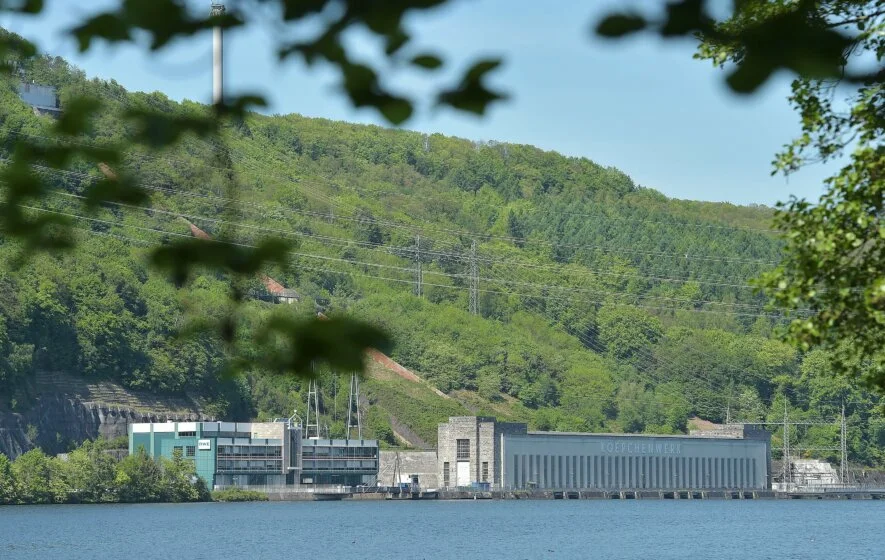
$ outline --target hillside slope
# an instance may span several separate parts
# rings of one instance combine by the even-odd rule
[[[226,311],[228,279],[209,272],[178,288],[145,264],[150,246],[192,234],[181,216],[213,236],[222,233],[245,244],[273,234],[298,241],[289,265],[265,272],[305,297],[285,313],[348,312],[380,324],[395,337],[391,358],[418,376],[418,382],[375,367],[366,382],[367,431],[393,444],[403,439],[418,447],[434,443],[436,422],[451,414],[490,413],[549,429],[681,432],[692,415],[720,422],[726,417],[754,420],[783,417],[784,398],[793,416],[834,416],[848,396],[853,456],[868,463],[881,462],[883,425],[870,420],[872,397],[844,380],[831,379],[826,354],[801,355],[771,337],[783,320],[766,309],[747,281],[776,263],[781,242],[768,230],[770,209],[673,200],[634,184],[624,172],[527,146],[487,143],[301,117],[254,115],[225,129],[221,142],[188,138],[174,149],[155,154],[128,142],[131,131],[119,115],[123,108],[139,107],[182,116],[206,113],[205,105],[173,102],[161,94],[130,93],[111,81],[89,80],[59,59],[42,58],[26,67],[26,78],[60,87],[63,105],[72,94],[91,93],[107,102],[92,134],[76,141],[96,144],[121,142],[131,146],[120,172],[134,173],[151,191],[151,203],[136,207],[108,204],[93,214],[84,213],[76,196],[101,173],[92,163],[74,162],[64,170],[41,170],[53,188],[38,212],[64,212],[74,224],[79,246],[73,253],[37,256],[22,268],[0,270],[0,345],[4,350],[0,368],[6,406],[27,406],[27,380],[36,369],[65,370],[87,378],[116,380],[128,387],[170,394],[196,393],[220,414],[236,417],[275,417],[303,408],[305,384],[256,369],[237,379],[224,375],[225,348],[208,334],[180,340],[176,335],[194,316],[218,316]],[[14,82],[0,83],[0,150],[6,158],[18,138],[42,139],[50,122],[33,114],[17,97]],[[342,433],[347,378],[329,373],[321,379],[324,412],[330,435]],[[266,285],[256,278],[240,320],[242,341],[282,306],[263,301]],[[827,428],[802,434],[805,445],[826,447],[837,433]],[[0,262],[9,263],[20,248],[9,240],[0,245]],[[230,199],[229,177],[237,181],[237,200]]]

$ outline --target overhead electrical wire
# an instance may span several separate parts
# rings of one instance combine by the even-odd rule
[[[755,289],[749,285],[707,281],[702,279],[684,278],[673,278],[606,271],[600,271],[584,267],[579,270],[569,270],[562,266],[548,265],[522,262],[517,260],[498,259],[478,256],[476,261],[494,264],[511,264],[515,266],[545,270],[553,270],[570,274],[581,273],[586,271],[599,275],[629,278],[637,278],[652,282],[695,283],[701,285],[747,289]],[[349,245],[371,246],[397,250],[404,252],[414,251],[414,246],[391,246],[380,243],[365,242],[325,236],[331,242],[337,241]],[[184,196],[234,202],[226,198],[183,191],[152,185],[143,185],[144,188],[170,194],[180,194]],[[321,238],[313,234],[309,234],[250,225],[240,224],[245,228],[305,237]],[[60,170],[37,165],[36,167],[47,172],[72,175],[85,179],[94,179],[94,177],[85,173],[66,170]],[[421,253],[466,261],[471,258],[465,254],[440,252],[427,249]],[[231,223],[215,218],[202,217],[198,219],[223,223]],[[308,213],[317,218],[325,218],[324,214]],[[301,211],[297,213],[306,213]]]
[[[338,220],[342,219],[364,223],[370,223],[417,233],[435,232],[465,238],[471,238],[487,240],[498,240],[516,244],[587,250],[610,254],[634,255],[696,261],[722,262],[771,266],[777,262],[758,259],[749,259],[722,257],[685,253],[677,253],[662,251],[641,251],[587,244],[566,243],[481,233],[475,233],[451,228],[431,227],[419,227],[409,224],[405,224],[374,218],[362,218],[355,216],[330,216],[317,212],[311,212],[310,215]],[[266,177],[275,175],[264,169],[252,169],[256,173],[262,174]],[[290,178],[282,178],[281,180],[303,188],[302,182],[294,181]],[[163,161],[164,158],[156,156],[143,156]],[[300,213],[305,212],[287,208],[287,212]]]
[[[697,313],[723,314],[741,316],[778,318],[779,315],[768,313],[755,313],[721,310],[697,309],[647,305],[640,303],[622,303],[601,299],[592,299],[579,296],[558,296],[549,294],[545,295],[479,288],[479,292],[516,296],[566,301],[573,301],[576,297],[587,303],[606,304],[614,306],[637,307],[662,311],[683,311]],[[24,205],[17,205],[23,208],[40,212],[44,212],[111,225],[116,225],[122,227],[130,227],[145,231],[151,231],[165,235],[180,237],[191,237],[191,235],[110,221],[53,210]],[[315,258],[327,261],[343,263],[352,266],[364,266],[394,270],[414,274],[414,268],[387,265],[302,253],[295,251],[289,251],[290,255],[306,258]],[[213,242],[244,247],[255,248],[255,246],[245,243],[217,240]],[[462,290],[466,287],[435,284],[427,283],[428,285]],[[435,275],[452,277],[452,275],[434,272]]]
[[[524,282],[480,277],[482,281],[515,285],[534,288],[546,291],[552,290],[562,292],[589,294],[605,295],[644,301],[651,300],[673,302],[682,302],[693,305],[708,305],[732,307],[742,307],[751,310],[761,310],[763,306],[748,304],[724,302],[705,300],[694,300],[644,294],[630,294],[597,289],[590,289]],[[370,263],[353,259],[345,259],[312,254],[295,251],[290,251],[290,255],[364,266],[389,269],[413,273],[413,268]],[[115,202],[108,202],[117,206],[149,212],[155,212],[176,217],[184,217],[209,220],[215,222],[235,224],[240,227],[256,229],[262,229],[257,226],[253,226],[209,218],[196,217],[185,214]],[[452,274],[427,270],[424,275],[463,279],[469,276],[465,274]],[[85,197],[68,193],[58,193],[65,196],[80,198]],[[60,213],[71,217],[75,215],[64,213]],[[711,311],[695,309],[692,311]],[[730,314],[738,312],[725,311]],[[533,294],[529,297],[539,297]]]

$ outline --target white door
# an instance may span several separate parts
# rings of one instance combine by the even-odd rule
[[[469,486],[471,482],[470,477],[470,461],[457,461],[456,481],[455,482],[456,486]]]

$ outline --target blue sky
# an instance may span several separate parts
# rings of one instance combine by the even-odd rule
[[[417,40],[416,50],[440,52],[453,70],[464,69],[475,56],[500,55],[506,64],[489,83],[510,93],[512,98],[480,118],[424,105],[405,128],[475,139],[529,144],[613,166],[627,172],[637,183],[676,198],[771,205],[792,195],[817,199],[829,170],[819,165],[787,178],[769,176],[774,152],[798,133],[798,119],[786,102],[790,80],[784,75],[750,98],[732,95],[723,85],[723,74],[705,61],[692,60],[693,46],[689,41],[665,42],[648,36],[611,43],[591,37],[590,24],[618,2],[567,0],[455,0],[451,6],[410,20],[408,26]],[[208,35],[167,48],[158,56],[146,56],[143,49],[98,47],[81,56],[63,31],[87,13],[114,4],[114,0],[47,0],[47,11],[38,18],[0,18],[0,24],[37,42],[43,51],[66,57],[89,75],[115,80],[131,90],[162,91],[171,98],[209,101],[211,94],[211,39]],[[280,67],[274,56],[274,32],[269,25],[229,33],[226,42],[226,83],[229,91],[262,92],[271,102],[271,113],[291,113],[354,122],[384,124],[373,111],[353,109],[335,87],[336,76],[325,67],[308,68],[293,60]],[[420,94],[434,81],[418,72],[393,71],[392,82]],[[349,40],[372,61],[378,45],[356,33]],[[631,3],[649,6],[661,3],[648,0]],[[210,1],[192,0],[199,9]]]

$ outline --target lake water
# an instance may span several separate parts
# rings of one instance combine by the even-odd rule
[[[527,559],[570,558],[619,559],[759,558],[786,559],[885,559],[885,501],[581,501],[314,502],[0,507],[0,559],[202,559],[223,558],[228,560],[357,558],[364,559]]]

